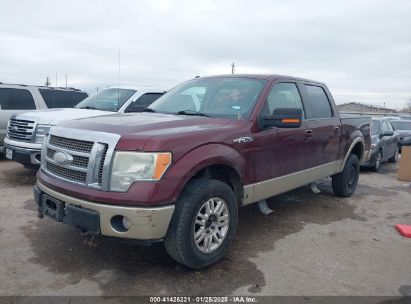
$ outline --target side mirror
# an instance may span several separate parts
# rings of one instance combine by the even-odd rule
[[[389,136],[393,136],[394,134],[394,132],[392,131],[384,131],[386,132],[382,133],[382,137]]]
[[[301,126],[302,118],[302,110],[299,108],[278,108],[273,111],[273,114],[266,114],[262,115],[260,124],[262,128],[269,128],[273,127],[282,128],[298,128]]]

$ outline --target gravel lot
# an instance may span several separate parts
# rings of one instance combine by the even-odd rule
[[[359,187],[354,196],[348,199],[335,198],[331,193],[328,179],[321,183],[322,194],[315,194],[305,187],[271,199],[269,205],[275,212],[267,216],[260,214],[254,205],[240,209],[239,231],[229,254],[223,261],[204,271],[192,271],[173,262],[167,255],[161,244],[150,247],[138,247],[99,238],[93,246],[85,245],[83,236],[75,229],[62,224],[58,224],[47,218],[41,220],[37,218],[35,204],[32,198],[32,187],[35,182],[35,174],[16,163],[0,159],[0,166],[0,291],[1,295],[196,295],[379,295],[391,296],[411,294],[411,240],[400,236],[393,227],[397,223],[411,223],[411,189],[408,184],[395,179],[396,165],[386,164],[380,173],[365,171],[361,173]]]

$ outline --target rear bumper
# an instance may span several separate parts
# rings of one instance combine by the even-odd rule
[[[22,146],[19,146],[20,142],[12,140],[5,138],[5,148],[9,149],[13,151],[13,160],[26,166],[40,166],[41,158],[41,144],[27,143],[22,143]]]
[[[107,205],[84,200],[62,194],[47,187],[38,181],[33,190],[35,200],[38,206],[39,214],[51,216],[57,221],[72,225],[94,234],[100,234],[104,236],[127,239],[138,240],[157,240],[161,239],[165,236],[174,211],[174,205],[147,208],[145,207],[134,207]],[[121,222],[122,217],[126,217],[131,225],[128,230],[123,229]],[[53,208],[56,204],[62,206],[61,208]]]

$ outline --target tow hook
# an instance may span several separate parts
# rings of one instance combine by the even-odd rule
[[[90,247],[95,248],[98,246],[98,245],[95,234],[93,234],[87,231],[86,231],[82,233],[83,239],[83,244]]]

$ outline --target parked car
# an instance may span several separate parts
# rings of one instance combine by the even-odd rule
[[[401,152],[402,145],[403,146],[410,146],[411,144],[411,120],[402,120],[398,121],[393,121],[392,124],[395,130],[399,135],[399,151]]]
[[[0,153],[4,153],[4,141],[7,131],[7,125],[9,120],[12,115],[33,110],[52,108],[63,108],[72,107],[77,104],[88,96],[87,93],[77,89],[71,88],[54,88],[50,87],[34,86],[15,84],[10,84],[0,83]]]
[[[167,252],[178,262],[192,268],[200,269],[212,264],[224,256],[235,236],[238,222],[238,207],[258,202],[263,207],[265,199],[332,175],[332,189],[337,196],[347,197],[353,194],[357,185],[360,164],[366,157],[370,148],[370,117],[341,118],[327,87],[321,83],[292,77],[269,75],[231,75],[196,78],[183,83],[161,97],[142,113],[80,119],[51,128],[44,141],[41,168],[38,172],[34,195],[40,218],[44,215],[79,228],[88,233],[149,243],[164,240]]]
[[[369,159],[367,162],[363,163],[363,167],[370,167],[374,171],[378,171],[380,168],[383,162],[388,161],[394,163],[397,161],[399,152],[399,135],[394,129],[389,119],[385,118],[373,118],[371,126],[372,133],[371,142],[371,149]]]
[[[73,119],[110,115],[114,112],[122,113],[141,112],[154,101],[164,94],[164,90],[155,88],[119,87],[112,87],[103,90],[85,99],[79,103],[73,108],[58,109],[28,112],[12,116],[9,123],[7,137],[5,140],[6,152],[6,157],[22,164],[27,167],[39,167],[41,159],[41,149],[44,137],[51,127]]]

